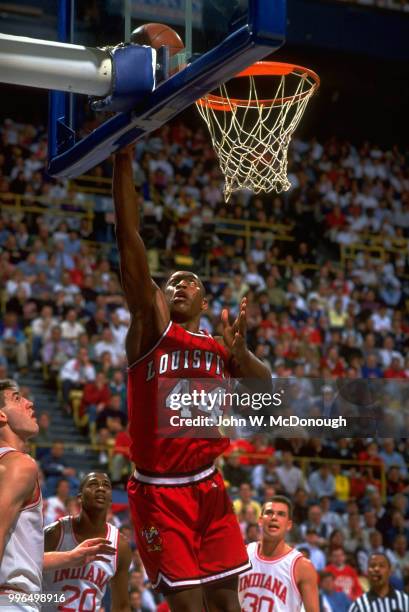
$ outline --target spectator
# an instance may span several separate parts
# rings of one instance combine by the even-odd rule
[[[397,567],[400,571],[400,577],[403,578],[409,575],[409,559],[408,540],[406,536],[402,534],[398,534],[395,538],[393,544],[393,552]]]
[[[362,595],[362,590],[356,570],[351,566],[346,563],[346,558],[344,550],[341,546],[333,549],[330,555],[330,563],[325,567],[325,571],[333,575],[334,579],[334,587],[336,591],[341,591],[348,597],[353,600]]]
[[[325,495],[320,498],[320,505],[322,516],[321,521],[328,526],[329,534],[335,529],[340,529],[342,526],[342,521],[339,514],[331,509],[331,497],[326,495]]]
[[[68,461],[64,456],[65,450],[64,443],[60,441],[55,441],[52,445],[50,450],[43,457],[40,463],[41,468],[46,478],[47,491],[55,491],[57,483],[63,476],[70,484],[70,494],[72,495],[78,491],[79,481],[76,475],[76,470],[72,467],[68,467]]]
[[[140,590],[137,588],[133,588],[129,594],[129,601],[131,609],[131,612],[150,612],[151,608],[142,605],[142,598]]]
[[[107,406],[104,408],[97,414],[96,425],[97,430],[103,428],[107,428],[111,435],[115,437],[118,431],[119,431],[125,427],[127,423],[127,417],[121,410],[121,399],[119,395],[112,395]]]
[[[316,530],[312,528],[306,529],[305,538],[305,542],[304,542],[296,547],[301,551],[302,548],[308,549],[309,557],[317,572],[323,571],[326,563],[325,555],[319,546],[319,536]]]
[[[250,478],[247,470],[241,465],[240,461],[241,453],[237,450],[229,453],[225,458],[223,469],[223,475],[229,486],[229,487],[233,487],[238,489],[242,483],[250,483]]]
[[[90,361],[87,349],[81,348],[79,351],[77,358],[70,359],[61,369],[60,376],[62,383],[62,390],[65,409],[67,412],[71,412],[70,397],[70,392],[74,389],[78,389],[82,390],[87,382],[94,381],[96,376],[95,369]]]
[[[39,432],[35,438],[36,450],[36,459],[39,460],[46,454],[48,450],[51,446],[52,441],[52,437],[50,431],[50,418],[49,413],[45,412],[39,414],[37,419],[39,428]]]
[[[103,353],[108,352],[111,354],[112,364],[116,367],[123,365],[125,361],[125,354],[123,348],[123,346],[119,346],[115,341],[111,330],[109,327],[105,327],[102,333],[102,338],[96,343],[94,349],[95,357],[98,361],[100,359]]]
[[[54,382],[63,365],[73,356],[75,351],[72,343],[62,338],[61,328],[57,325],[52,328],[50,338],[45,343],[42,349],[42,359],[43,363],[47,368],[47,378]]]
[[[130,572],[129,579],[129,586],[130,590],[138,589],[141,596],[142,607],[144,607],[151,612],[156,612],[156,606],[155,601],[151,591],[145,583],[143,573],[138,569]]]
[[[83,391],[80,408],[80,416],[87,415],[89,424],[95,423],[98,415],[100,413],[107,407],[111,397],[111,393],[104,373],[99,371],[96,375],[95,380],[85,384]]]
[[[76,344],[80,335],[85,332],[84,326],[77,320],[77,312],[74,308],[70,308],[67,312],[63,322],[62,321],[61,326],[62,338]]]
[[[320,547],[322,547],[326,544],[331,532],[331,530],[328,525],[322,521],[322,512],[320,506],[316,504],[309,506],[308,513],[308,518],[306,522],[301,527],[301,535],[305,536],[307,532],[315,532],[319,536],[317,542]]]
[[[302,471],[297,467],[294,464],[293,454],[289,451],[286,450],[282,452],[281,465],[275,469],[281,486],[284,492],[291,497],[297,489],[302,488],[308,490],[308,486],[305,482]]]
[[[250,484],[246,483],[242,483],[239,488],[239,497],[233,501],[233,507],[236,514],[238,515],[244,511],[248,506],[254,511],[256,522],[260,516],[261,510],[261,505],[254,499],[252,490]]]
[[[56,326],[57,320],[53,315],[53,311],[52,306],[44,305],[41,310],[40,317],[35,318],[32,322],[31,326],[32,334],[32,355],[34,362],[33,367],[38,368],[40,365],[40,352],[42,347],[51,336],[52,328]]]
[[[251,475],[251,479],[254,489],[258,491],[261,490],[264,484],[271,484],[275,485],[279,484],[279,480],[276,471],[276,460],[275,456],[270,456],[267,461],[268,462],[255,466],[252,470]]]
[[[325,596],[331,608],[335,612],[348,612],[350,605],[352,601],[342,590],[338,591],[335,589],[334,578],[333,574],[329,572],[325,571],[320,573],[320,590]]]
[[[111,394],[120,395],[121,397],[121,409],[125,414],[127,411],[127,390],[123,372],[120,370],[113,370],[112,378],[109,382],[109,389]]]
[[[127,480],[126,474],[128,473],[131,466],[130,455],[130,450],[131,440],[128,431],[122,428],[116,435],[111,461],[110,469],[111,479],[113,484],[118,483],[122,483],[124,479]]]
[[[404,460],[402,456],[395,448],[395,441],[391,438],[385,438],[382,442],[382,449],[379,454],[379,456],[382,460],[387,470],[391,467],[395,466],[399,467],[401,475],[405,478],[408,474],[407,467]]]
[[[13,312],[6,312],[3,321],[0,320],[0,354],[3,354],[8,360],[16,362],[17,366],[20,370],[24,370],[27,368],[28,360],[26,338],[18,321],[17,315]]]
[[[319,469],[312,472],[308,480],[309,487],[312,495],[318,500],[323,496],[327,496],[333,498],[335,494],[335,480],[330,470],[330,465],[327,463],[322,463],[319,468]]]
[[[48,525],[56,521],[60,518],[68,514],[67,502],[68,502],[70,491],[70,482],[65,479],[59,479],[56,484],[56,492],[55,496],[46,497],[46,507],[44,517],[44,525]]]

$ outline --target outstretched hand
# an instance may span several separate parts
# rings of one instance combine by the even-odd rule
[[[221,313],[221,318],[223,326],[223,338],[226,345],[232,354],[238,361],[247,354],[246,334],[247,328],[246,320],[247,298],[242,298],[238,315],[232,325],[229,322],[229,309],[223,309]]]
[[[89,563],[100,560],[105,561],[109,561],[105,555],[111,556],[116,554],[116,548],[111,545],[110,541],[104,538],[91,538],[93,539],[88,539],[82,542],[75,548],[71,552],[71,566],[76,567],[80,567]]]

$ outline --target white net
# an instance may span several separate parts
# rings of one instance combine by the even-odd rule
[[[212,143],[218,157],[221,169],[225,177],[224,195],[227,202],[233,192],[245,188],[257,193],[274,191],[278,193],[290,189],[290,183],[287,177],[287,158],[288,148],[292,135],[302,116],[310,98],[316,89],[318,79],[314,73],[294,71],[285,75],[257,77],[259,83],[260,78],[267,79],[270,85],[273,80],[277,83],[273,97],[269,100],[261,99],[257,92],[255,76],[239,77],[241,90],[248,80],[248,98],[239,100],[232,97],[229,92],[231,82],[220,86],[218,95],[209,94],[196,103],[199,112],[207,124],[210,132]]]

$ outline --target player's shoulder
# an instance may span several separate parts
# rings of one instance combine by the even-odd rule
[[[317,580],[317,572],[312,562],[308,559],[301,553],[295,549],[292,550],[298,553],[295,557],[294,562],[294,575],[296,582],[303,580]]]
[[[10,483],[13,482],[14,475],[30,480],[35,480],[38,476],[38,467],[34,459],[29,455],[23,452],[12,449],[4,453],[0,458],[1,460],[0,465],[2,469],[0,471],[0,477],[6,478]]]
[[[44,529],[44,544],[46,552],[53,551],[57,549],[64,531],[64,523],[71,517],[63,517],[58,520],[48,525]]]

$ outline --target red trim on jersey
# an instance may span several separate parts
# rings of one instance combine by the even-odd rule
[[[59,540],[57,545],[56,550],[59,550],[63,540],[64,536],[64,526],[61,518],[57,520],[60,527],[60,531]]]
[[[213,463],[208,464],[195,470],[184,472],[174,472],[166,473],[150,472],[146,470],[140,470],[139,467],[136,471],[143,476],[155,478],[155,477],[162,478],[167,478],[171,479],[181,477],[186,477],[193,476],[213,467],[216,472],[216,469]],[[135,478],[134,473],[131,477]]]
[[[74,516],[70,516],[70,518],[69,522],[73,539],[74,541],[77,545],[80,544],[80,543],[77,538],[74,531]]]
[[[295,558],[292,563],[290,571],[291,581],[294,588],[299,595],[302,601],[302,596],[297,585],[295,577],[295,567],[298,561],[304,556],[300,552],[299,556],[295,557]]]
[[[24,505],[21,510],[22,511],[33,508],[38,505],[42,501],[41,490],[40,486],[38,481],[37,480],[36,486],[36,490],[33,495],[34,499],[31,500]]]
[[[115,571],[114,573],[115,575],[118,567],[119,543],[119,530],[117,530],[116,533],[116,541],[111,543],[115,546],[116,550],[115,555]],[[110,531],[114,531],[113,530],[111,525]]]
[[[9,448],[9,449],[5,451],[0,454],[0,459],[7,455],[8,453],[13,452],[20,452],[21,454],[25,454],[23,453],[22,453],[16,449]]]
[[[83,543],[79,541],[75,534],[74,527],[74,518],[77,518],[73,516],[70,516],[70,525],[72,534],[74,541],[77,545]],[[108,537],[110,524],[109,523],[105,523],[105,535],[103,536],[105,539],[109,539]],[[87,538],[86,538],[84,539],[89,539]]]
[[[138,359],[128,366],[128,371],[152,353],[159,345],[163,339],[168,333],[170,329],[174,322],[170,320],[169,324],[153,347],[146,353],[138,358]]]
[[[200,330],[198,331],[200,332],[192,332],[184,328],[186,333],[190,334],[191,335],[196,336],[203,337],[203,336],[212,338],[212,336],[204,331]]]
[[[290,548],[290,550],[285,553],[284,553],[278,557],[272,559],[272,558],[265,557],[260,553],[259,552],[259,548],[260,550],[262,545],[258,544],[255,554],[258,559],[263,562],[268,562],[266,563],[274,564],[280,561],[289,554],[295,550],[294,548]],[[300,554],[302,557],[301,553]]]
[[[152,589],[158,589],[162,582],[167,586],[169,590],[175,589],[179,589],[182,587],[186,587],[203,584],[212,583],[223,580],[230,576],[246,572],[252,568],[250,561],[228,570],[211,574],[198,578],[185,578],[182,580],[172,580],[166,577],[164,573],[159,572],[156,580],[152,585]]]

